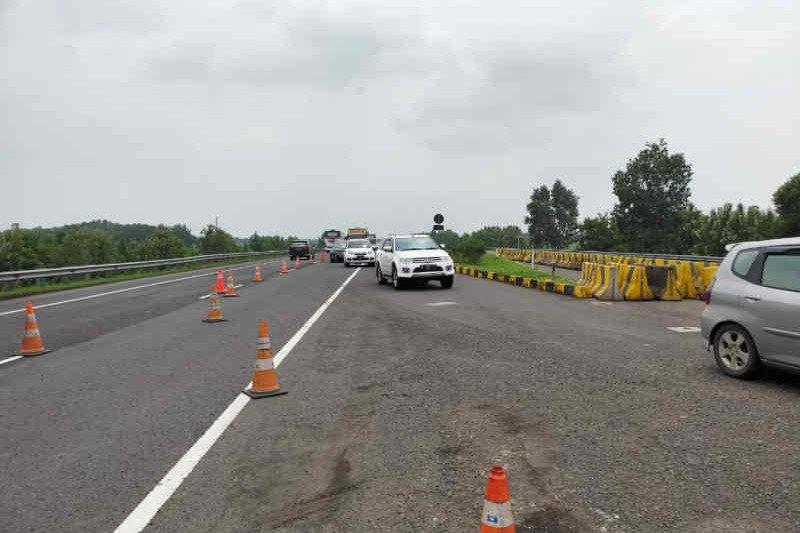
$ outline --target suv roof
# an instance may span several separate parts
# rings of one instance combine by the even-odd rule
[[[749,241],[736,243],[732,243],[726,246],[727,251],[774,246],[800,245],[800,237],[790,237],[786,238],[774,239],[758,241]]]

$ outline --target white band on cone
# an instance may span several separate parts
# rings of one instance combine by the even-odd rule
[[[257,371],[273,370],[274,368],[273,362],[273,358],[268,358],[266,359],[256,359],[255,361],[254,370]]]
[[[260,349],[271,349],[271,341],[269,337],[260,337],[257,341],[257,348]]]
[[[485,501],[482,518],[482,524],[499,529],[514,525],[514,522],[509,503],[498,503],[487,501]]]

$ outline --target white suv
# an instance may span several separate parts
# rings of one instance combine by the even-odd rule
[[[367,265],[372,266],[375,262],[375,255],[371,244],[368,239],[348,239],[344,254],[344,266],[348,267],[352,265]]]
[[[388,277],[396,289],[402,289],[408,282],[419,281],[436,280],[440,281],[442,288],[448,289],[452,287],[454,278],[454,266],[451,258],[429,235],[395,235],[386,238],[378,250],[376,258],[376,276],[379,284],[385,284]]]

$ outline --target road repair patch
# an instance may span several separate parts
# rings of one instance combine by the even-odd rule
[[[690,326],[677,326],[673,327],[667,327],[668,330],[679,333],[698,333],[702,330],[698,327]]]

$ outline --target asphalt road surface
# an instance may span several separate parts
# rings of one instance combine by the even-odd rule
[[[157,514],[146,531],[477,531],[487,471],[495,462],[507,466],[517,531],[795,531],[800,529],[800,491],[797,484],[800,437],[800,411],[792,406],[800,391],[800,378],[772,372],[753,382],[736,381],[720,374],[696,333],[676,333],[667,327],[696,325],[700,302],[595,302],[459,276],[451,291],[437,287],[399,291],[377,284],[371,269],[361,269],[287,355],[278,369],[285,396],[249,402]],[[0,531],[109,531],[118,526],[232,401],[251,376],[257,319],[267,317],[277,351],[355,271],[338,265],[320,263],[279,278],[271,267],[263,284],[244,283],[241,298],[223,300],[226,324],[202,324],[206,303],[196,299],[207,290],[210,278],[198,278],[44,309],[37,314],[51,354],[0,365],[2,482],[0,486]],[[21,314],[0,316],[0,340],[14,350],[21,327]],[[73,290],[49,300],[72,298]]]

